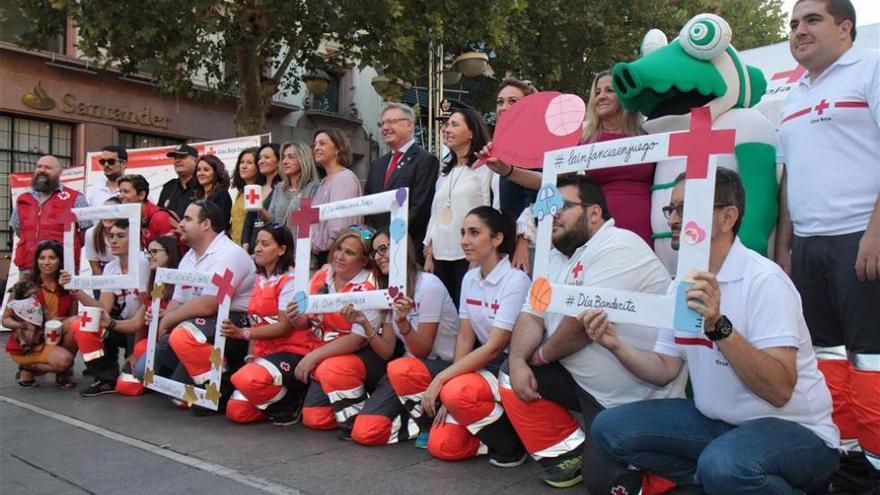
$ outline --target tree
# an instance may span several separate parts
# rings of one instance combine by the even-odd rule
[[[296,92],[304,75],[313,69],[375,64],[398,77],[415,79],[426,65],[428,39],[433,38],[457,47],[485,40],[495,43],[504,42],[503,17],[521,7],[517,0],[496,2],[489,0],[425,0],[412,2],[404,0],[153,0],[142,5],[149,11],[133,8],[132,2],[113,0],[13,0],[32,25],[22,41],[32,48],[59,32],[64,17],[72,19],[79,32],[78,50],[95,62],[127,74],[147,70],[162,94],[194,94],[194,89],[205,88],[216,94],[239,95],[234,127],[238,136],[264,132],[271,99],[279,92]],[[328,49],[318,52],[323,42]],[[462,17],[459,12],[472,12]]]
[[[629,0],[625,2],[610,2],[606,0],[543,0],[533,3],[527,11],[514,12],[508,23],[513,36],[509,43],[496,46],[497,58],[492,62],[497,74],[511,71],[514,75],[532,80],[540,88],[574,93],[586,96],[595,73],[612,67],[615,63],[636,58],[642,37],[651,28],[661,29],[671,41],[691,17],[702,12],[716,13],[729,22],[733,31],[733,46],[744,49],[782,41],[785,16],[781,9],[781,0]]]

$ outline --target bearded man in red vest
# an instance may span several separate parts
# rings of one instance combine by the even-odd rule
[[[32,180],[31,188],[18,197],[9,223],[19,238],[15,253],[14,262],[21,272],[31,269],[34,262],[36,245],[41,241],[49,239],[63,243],[64,231],[68,226],[72,208],[85,207],[89,206],[85,197],[78,192],[61,184],[62,165],[57,158],[51,155],[44,155],[37,161]],[[92,221],[82,221],[77,224],[75,239],[75,252],[79,252],[84,230],[91,226]]]

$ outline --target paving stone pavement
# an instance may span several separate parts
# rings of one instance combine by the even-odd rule
[[[539,466],[532,461],[519,468],[503,469],[490,466],[485,456],[468,461],[449,463],[431,458],[426,451],[414,448],[411,442],[374,449],[338,440],[335,432],[310,431],[300,425],[279,428],[269,424],[235,425],[222,416],[200,417],[175,409],[167,398],[154,392],[137,398],[111,395],[83,399],[75,390],[58,390],[51,375],[38,378],[40,386],[28,389],[18,387],[13,379],[17,366],[5,355],[0,358],[0,492],[4,495],[31,494],[118,494],[159,493],[166,495],[274,493],[283,494],[421,494],[489,495],[544,494],[567,495],[585,491],[582,485],[566,490],[555,490],[539,482]],[[81,377],[82,363],[78,360],[76,371],[77,389],[91,382],[89,377]],[[5,345],[6,334],[1,334],[0,345]]]

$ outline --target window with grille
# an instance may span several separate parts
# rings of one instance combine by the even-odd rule
[[[0,250],[11,250],[12,234],[9,223],[12,208],[9,173],[32,172],[35,168],[36,162],[42,155],[52,154],[66,167],[73,163],[73,145],[74,129],[73,125],[51,121],[20,117],[6,114],[0,114]]]

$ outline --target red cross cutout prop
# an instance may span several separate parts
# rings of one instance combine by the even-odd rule
[[[93,319],[89,316],[88,312],[84,312],[80,315],[81,323],[84,327],[85,326],[91,323]]]
[[[573,267],[572,271],[572,275],[575,279],[579,278],[580,274],[583,270],[583,265],[579,260],[578,263]]]
[[[709,107],[699,107],[691,110],[690,128],[686,131],[672,134],[669,138],[669,156],[686,156],[686,179],[703,179],[708,177],[708,164],[709,156],[715,154],[733,153],[735,144],[735,131],[730,129],[722,130],[712,130],[711,125],[711,113]]]
[[[787,79],[786,83],[793,83],[802,77],[806,70],[803,66],[799,65],[793,69],[788,71],[779,72],[772,75],[771,80],[783,79]]]
[[[232,284],[233,276],[233,272],[227,268],[222,277],[218,274],[215,273],[212,278],[212,283],[218,288],[216,296],[218,303],[222,304],[223,300],[228,296],[232,298],[234,291]]]
[[[254,189],[250,189],[245,197],[245,198],[249,205],[255,205],[260,198],[260,197]]]
[[[310,234],[310,227],[320,221],[319,209],[311,207],[311,198],[302,198],[300,204],[300,209],[291,214],[291,226],[297,227],[297,238],[308,238]]]
[[[814,108],[819,116],[823,115],[824,111],[825,110],[830,107],[830,105],[827,101],[826,99],[822,99],[818,105]]]

